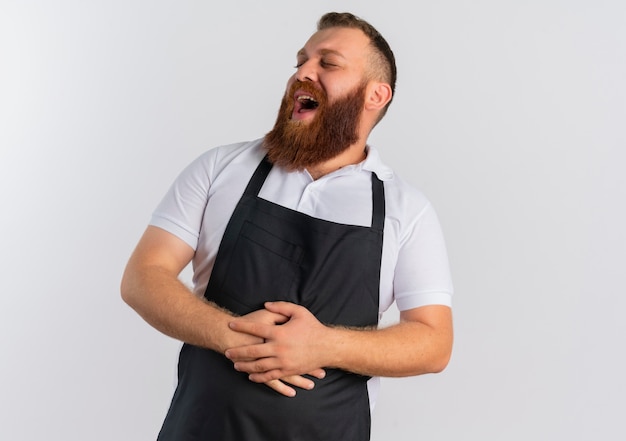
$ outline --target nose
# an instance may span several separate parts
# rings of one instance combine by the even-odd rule
[[[313,82],[317,81],[317,72],[314,65],[313,60],[308,60],[300,64],[296,73],[296,79],[302,82],[309,81]]]

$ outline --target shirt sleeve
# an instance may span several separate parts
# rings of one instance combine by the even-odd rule
[[[399,310],[401,311],[427,305],[437,304],[451,306],[453,287],[445,242],[438,218],[432,206],[429,202],[410,225],[405,235],[401,238],[399,251],[394,274],[394,296]]]
[[[173,234],[185,242],[195,250],[197,249],[199,236],[204,212],[207,204],[209,191],[211,184],[209,173],[212,167],[213,155],[211,150],[199,157],[186,167],[177,177],[153,213],[149,224],[159,227]]]

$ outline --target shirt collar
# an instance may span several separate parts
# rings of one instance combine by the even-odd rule
[[[362,169],[367,171],[374,172],[381,181],[391,180],[393,177],[393,173],[392,169],[384,164],[381,159],[377,149],[367,144],[366,148],[367,156],[365,160],[361,163]]]

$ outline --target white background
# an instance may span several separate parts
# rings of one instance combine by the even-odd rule
[[[625,351],[626,165],[626,6],[622,0],[326,1],[117,1],[4,1],[0,5],[0,438],[4,440],[154,440],[172,394],[178,343],[154,331],[119,299],[121,272],[152,211],[178,172],[197,155],[213,146],[260,137],[270,129],[297,52],[314,29],[318,16],[330,10],[349,10],[373,23],[388,39],[398,58],[399,79],[395,103],[370,140],[399,174],[423,190],[437,208],[446,235],[456,290],[454,301],[456,336],[454,355],[446,372],[416,378],[385,380],[374,419],[373,440],[624,440]]]

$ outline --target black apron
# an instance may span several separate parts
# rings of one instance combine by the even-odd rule
[[[286,301],[306,306],[322,323],[360,327],[376,325],[378,321],[380,270],[385,212],[383,183],[372,172],[372,227],[339,224],[315,218],[262,199],[257,196],[272,166],[265,158],[257,168],[235,209],[224,233],[205,295],[207,299],[241,316],[264,307],[264,301]],[[185,343],[181,350],[178,368],[178,385],[158,439],[162,441],[367,441],[370,436],[370,411],[366,377],[335,369],[326,369],[327,376],[321,380],[310,377],[315,383],[314,390],[300,390],[295,397],[285,397],[263,384],[251,382],[245,373],[235,371],[232,362],[219,353]]]

